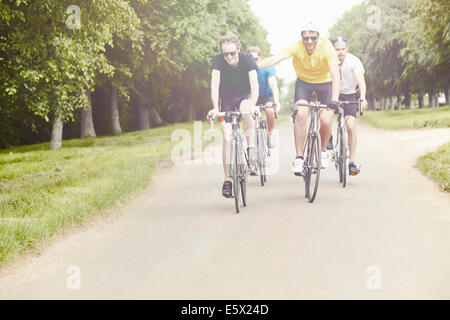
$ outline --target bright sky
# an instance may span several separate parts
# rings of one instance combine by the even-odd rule
[[[300,30],[302,25],[307,21],[312,21],[319,27],[321,35],[328,37],[328,31],[343,14],[346,11],[363,2],[364,0],[298,0],[249,0],[249,5],[262,24],[268,32],[267,39],[271,45],[272,55],[279,52],[300,39]],[[281,62],[276,68],[278,77],[291,81],[296,78],[291,59]]]

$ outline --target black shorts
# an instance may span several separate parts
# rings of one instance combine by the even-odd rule
[[[220,110],[221,112],[234,111],[239,110],[240,105],[243,100],[250,99],[250,95],[243,95],[245,96],[241,96],[230,98],[221,98],[221,106]],[[231,123],[231,117],[222,117],[221,116],[220,121],[224,121],[227,123]]]
[[[259,97],[257,102],[256,105],[266,105],[267,102],[271,102],[274,103],[274,99],[273,94],[268,94],[270,95],[262,96]]]
[[[348,104],[342,105],[342,106],[344,110],[344,116],[352,116],[356,118],[356,115],[358,106],[357,102],[357,98],[355,94],[340,94],[339,99],[341,101],[354,101],[357,103],[352,104]]]
[[[305,100],[309,102],[313,100],[313,92],[317,93],[316,94],[317,100],[322,104],[327,104],[331,102],[332,90],[332,82],[316,84],[310,83],[297,79],[295,90],[294,104],[300,100]],[[293,117],[295,121],[296,114],[294,105],[294,112]]]

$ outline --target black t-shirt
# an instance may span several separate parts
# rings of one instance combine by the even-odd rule
[[[223,100],[230,100],[239,97],[250,95],[251,91],[249,77],[248,73],[252,70],[258,70],[257,65],[252,55],[246,52],[239,52],[239,61],[237,67],[231,67],[225,60],[222,54],[219,54],[214,57],[212,63],[212,69],[220,70],[220,78],[219,97]]]

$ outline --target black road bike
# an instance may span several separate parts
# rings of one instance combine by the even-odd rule
[[[247,153],[245,150],[243,139],[240,133],[240,127],[239,125],[242,115],[248,115],[253,114],[250,112],[242,111],[231,111],[229,112],[220,112],[215,115],[222,117],[231,117],[232,131],[232,136],[230,154],[229,162],[230,166],[230,178],[232,178],[233,190],[232,192],[235,203],[236,213],[240,213],[240,196],[242,196],[242,204],[245,208],[247,202],[246,183],[248,178],[249,170],[249,161]],[[213,126],[213,119],[209,118],[211,126]]]

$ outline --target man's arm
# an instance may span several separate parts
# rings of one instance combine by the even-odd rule
[[[220,71],[215,69],[212,70],[211,83],[211,96],[213,107],[216,112],[219,112],[219,96],[220,76]]]
[[[251,97],[250,99],[252,107],[253,108],[255,107],[259,96],[259,87],[257,75],[257,71],[256,70],[253,70],[249,71],[249,78],[251,89]]]
[[[274,66],[284,60],[288,59],[290,57],[284,52],[282,52],[278,54],[271,57],[266,58],[261,61],[260,60],[257,64],[259,69],[265,69]]]
[[[332,64],[329,66],[332,80],[332,94],[331,101],[339,101],[340,85],[340,75],[339,66],[336,64]]]
[[[277,83],[277,78],[274,76],[270,77],[269,76],[268,82],[273,94],[274,100],[274,102],[277,106],[277,113],[279,112],[281,105],[280,107],[279,100],[279,91]]]
[[[361,108],[364,109],[367,107],[368,103],[366,99],[366,86],[365,77],[363,72],[357,72],[359,73],[355,73],[355,75],[358,85],[360,92],[360,99],[362,100],[361,104]]]

